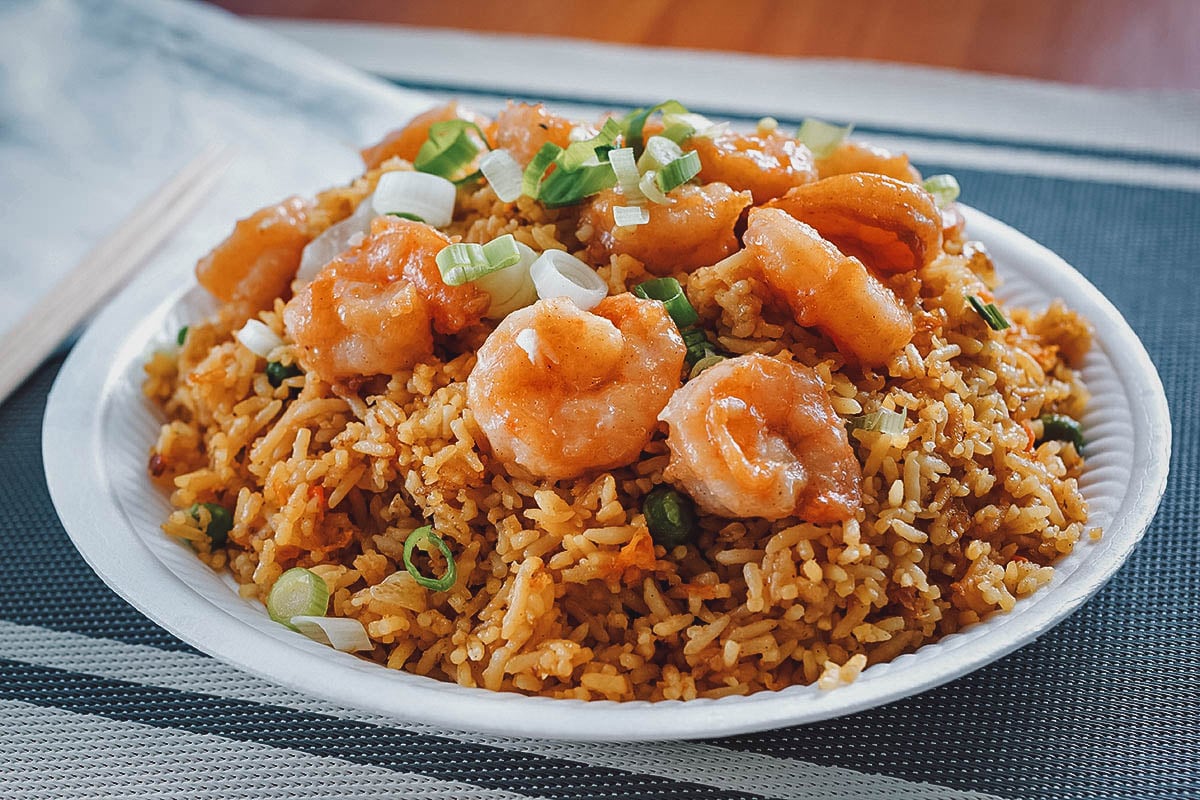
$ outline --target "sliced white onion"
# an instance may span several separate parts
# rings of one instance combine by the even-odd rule
[[[274,349],[283,345],[284,341],[264,323],[255,319],[250,319],[244,325],[236,334],[237,340],[250,351],[263,358],[268,358]]]
[[[371,196],[362,200],[351,216],[331,226],[305,247],[296,276],[296,280],[306,283],[312,280],[323,267],[339,255],[356,244],[369,229],[371,221],[376,215]]]
[[[415,215],[431,226],[442,227],[449,224],[453,217],[457,190],[452,182],[439,176],[415,171],[391,171],[380,176],[373,198],[373,208],[377,214],[401,213]]]
[[[649,210],[643,206],[613,206],[613,216],[615,225],[619,227],[634,226],[642,225],[648,223],[650,219]]]
[[[523,169],[507,150],[497,149],[488,152],[479,162],[479,169],[492,187],[498,198],[503,202],[513,202],[522,194]]]
[[[640,176],[632,148],[627,147],[611,150],[608,155],[619,185],[628,203],[633,204],[639,204],[644,202],[645,198],[638,185]]]
[[[583,310],[591,310],[609,294],[607,284],[590,266],[564,251],[548,250],[535,261],[530,271],[539,298],[569,297]]]
[[[290,624],[302,633],[312,639],[341,651],[350,652],[369,650],[373,648],[364,626],[356,619],[336,617],[310,616],[295,616],[290,619]]]
[[[520,330],[515,338],[516,344],[526,352],[529,359],[530,363],[536,365],[539,345],[538,337],[536,331],[530,328]]]
[[[532,304],[539,298],[530,273],[530,268],[538,257],[538,253],[523,243],[516,242],[517,249],[521,252],[521,260],[512,266],[490,273],[473,281],[473,285],[489,294],[491,302],[485,316],[491,319],[501,319],[513,311]]]

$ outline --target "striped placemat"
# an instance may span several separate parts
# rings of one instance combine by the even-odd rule
[[[267,27],[411,90],[465,99],[486,112],[510,96],[547,100],[566,114],[677,98],[706,113],[747,123],[769,114],[789,126],[808,114],[856,122],[882,144],[908,149],[924,170],[956,173],[967,201],[1049,245],[1088,276],[1132,322],[1161,372],[1176,423],[1171,482],[1159,516],[1131,561],[1085,608],[1032,645],[955,682],[898,703],[827,723],[705,742],[619,745],[517,740],[394,723],[281,689],[214,661],[162,631],[110,592],[75,552],[56,518],[42,475],[39,422],[59,361],[48,364],[0,409],[0,700],[9,721],[0,730],[0,797],[675,798],[1181,798],[1200,795],[1200,553],[1195,541],[1200,505],[1200,428],[1190,411],[1200,393],[1195,255],[1200,246],[1200,98],[1181,94],[1112,93],[918,69],[647,50],[426,31],[273,22]],[[5,247],[0,325],[169,172],[191,146],[219,134],[237,140],[246,150],[241,166],[177,248],[201,249],[256,202],[342,180],[355,171],[353,144],[379,135],[421,100],[278,40],[273,33],[190,3],[17,2],[0,8],[0,181],[24,191],[0,193],[0,230],[7,242],[46,241],[46,246]]]

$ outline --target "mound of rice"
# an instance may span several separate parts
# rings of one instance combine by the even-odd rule
[[[304,373],[272,387],[255,356],[231,338],[241,321],[228,314],[192,325],[183,348],[151,358],[145,389],[167,416],[152,454],[151,470],[176,507],[163,530],[190,543],[213,569],[230,569],[246,597],[263,599],[283,570],[303,565],[324,579],[331,591],[330,614],[362,621],[381,665],[474,687],[580,699],[651,700],[717,697],[815,683],[826,689],[851,680],[869,664],[883,662],[1012,607],[1050,580],[1053,563],[1086,535],[1087,507],[1076,485],[1082,461],[1073,446],[1052,440],[1033,447],[1033,432],[1015,420],[1053,411],[1079,417],[1088,397],[1073,368],[1089,345],[1088,325],[1058,303],[1039,315],[1007,308],[1013,328],[994,334],[961,300],[972,275],[995,285],[993,266],[982,245],[953,240],[921,279],[894,275],[888,286],[911,307],[921,298],[915,339],[880,372],[849,370],[830,341],[759,300],[766,293],[735,263],[677,275],[700,314],[727,352],[776,355],[811,366],[825,379],[835,410],[844,417],[885,408],[905,411],[910,424],[903,434],[857,431],[850,437],[863,466],[863,509],[845,525],[702,517],[696,542],[668,550],[653,542],[640,509],[641,498],[659,482],[668,458],[662,430],[629,467],[553,483],[493,461],[466,403],[465,383],[483,332],[460,336],[460,353],[340,389]],[[548,210],[526,198],[504,205],[487,186],[462,195],[452,233],[480,243],[507,232],[534,248],[583,252],[592,231],[579,225],[577,209]],[[408,533],[429,521],[454,552],[459,580],[445,593],[423,589],[404,568],[402,551]],[[348,187],[320,195],[319,227],[347,216],[379,177],[376,169]],[[214,550],[187,508],[211,500],[234,510],[227,546]],[[615,293],[650,277],[633,257],[616,256],[599,270]],[[283,338],[283,300],[258,317]],[[382,170],[410,167],[394,160]]]

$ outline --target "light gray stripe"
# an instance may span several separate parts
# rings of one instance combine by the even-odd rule
[[[261,25],[326,55],[364,70],[413,81],[579,99],[623,97],[633,104],[656,103],[668,98],[746,113],[773,113],[794,118],[810,115],[900,129],[1021,140],[1028,138],[1072,146],[1137,149],[1184,156],[1200,156],[1200,94],[1189,91],[1113,90],[894,63],[778,57],[611,44],[564,39],[308,20],[260,19]]]
[[[348,762],[342,760],[216,736],[126,722],[13,701],[0,701],[5,723],[0,729],[0,792],[6,800],[81,800],[89,798],[148,798],[177,797],[199,800],[259,800],[265,798],[338,798],[346,800],[391,800],[400,797],[428,800],[519,800],[527,796]]]
[[[0,621],[0,657],[133,683],[263,703],[389,727],[397,727],[461,741],[571,760],[579,763],[698,783],[729,790],[754,792],[785,800],[998,800],[993,796],[796,760],[727,750],[711,745],[691,743],[598,743],[530,740],[449,731],[417,724],[398,724],[391,719],[347,709],[275,686],[210,658]]]

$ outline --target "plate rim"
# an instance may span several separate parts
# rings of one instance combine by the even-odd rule
[[[1172,437],[1169,411],[1160,376],[1137,335],[1111,301],[1061,257],[1019,231],[975,209],[963,207],[971,237],[990,245],[1004,238],[1048,266],[1040,286],[1057,295],[1061,286],[1084,298],[1101,316],[1089,315],[1098,332],[1096,341],[1121,353],[1113,360],[1130,403],[1136,445],[1133,462],[1149,469],[1131,472],[1131,485],[1114,514],[1113,525],[1122,520],[1121,537],[1104,532],[1110,544],[1091,555],[1092,578],[1054,603],[1038,603],[1022,615],[1025,626],[998,627],[997,639],[969,648],[942,647],[943,659],[920,670],[922,680],[859,681],[826,693],[809,686],[714,700],[628,702],[565,700],[470,688],[384,668],[350,671],[362,685],[335,680],[345,667],[366,663],[295,637],[264,636],[263,631],[231,615],[186,584],[141,541],[104,471],[100,448],[105,413],[127,352],[139,320],[180,299],[191,287],[190,281],[181,287],[177,269],[150,269],[109,302],[72,349],[53,384],[43,418],[42,455],[49,494],[68,536],[88,564],[111,589],[162,628],[209,655],[273,683],[336,703],[396,720],[488,734],[594,741],[658,741],[717,737],[810,723],[850,714],[924,692],[984,666],[1033,641],[1074,612],[1115,575],[1149,527],[1166,488]],[[909,654],[867,670],[902,671]],[[103,503],[78,487],[92,485],[99,476]],[[169,612],[155,602],[167,586],[173,590]],[[132,553],[110,547],[133,540]],[[1127,372],[1140,378],[1135,388],[1124,378]],[[288,665],[285,675],[271,663]],[[81,423],[88,439],[77,436]]]

